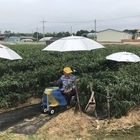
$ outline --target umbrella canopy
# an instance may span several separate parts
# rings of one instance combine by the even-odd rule
[[[0,44],[0,58],[2,58],[12,60],[22,59],[22,57],[20,56],[15,52],[9,48],[5,46]]]
[[[56,40],[58,41],[55,41],[43,49],[43,51],[57,51],[61,52],[72,51],[84,51],[96,49],[102,48],[106,48],[104,46],[91,39],[85,38],[87,37],[77,36],[68,36],[70,37],[66,37]]]
[[[140,61],[140,57],[134,54],[135,53],[125,52],[116,52],[118,53],[114,53],[106,57],[107,60],[111,60],[121,62],[136,62]]]

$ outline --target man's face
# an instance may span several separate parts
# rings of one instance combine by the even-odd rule
[[[64,75],[67,77],[70,77],[68,76],[72,73],[65,73],[64,71]]]

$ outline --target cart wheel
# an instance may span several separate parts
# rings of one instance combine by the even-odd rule
[[[43,106],[42,109],[42,113],[47,113],[48,111],[48,110],[47,106]]]
[[[48,115],[53,115],[55,112],[55,110],[51,108],[50,108],[48,112],[50,114]]]

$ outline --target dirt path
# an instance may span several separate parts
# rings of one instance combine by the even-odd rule
[[[5,112],[0,114],[0,131],[3,131],[12,126],[18,124],[16,123],[22,122],[25,118],[29,119],[35,116],[41,115],[40,114],[40,110],[39,112],[40,106],[40,104],[35,104],[37,105],[33,105],[26,107],[20,108],[13,110]]]
[[[47,122],[51,119],[57,116],[58,114],[63,112],[64,110],[65,112],[65,106],[63,109],[62,107],[57,109],[55,114],[51,116],[51,115],[46,114],[42,114],[41,111],[41,105],[40,103],[38,104],[32,105],[16,109],[10,111],[4,112],[0,114],[0,131],[6,131],[19,134],[33,135],[35,132]]]
[[[81,138],[85,140],[90,139],[94,135],[97,137],[100,132],[106,131],[108,135],[109,133],[110,132],[116,132],[120,130],[124,132],[127,130],[129,131],[132,127],[136,125],[140,125],[140,106],[130,111],[127,116],[124,116],[118,119],[112,118],[109,124],[107,117],[103,120],[99,120],[92,116],[88,116],[87,114],[83,113],[75,112],[73,107],[72,109],[66,110],[67,109],[58,110],[58,112],[52,116],[51,116],[47,114],[41,114],[41,106],[40,102],[39,104],[32,105],[16,109],[3,113],[0,114],[0,134],[6,136],[8,132],[8,134],[12,134],[13,137],[21,137],[22,136],[27,138],[28,136],[32,135],[36,136],[40,138],[48,138],[48,140],[56,140],[62,138],[60,139],[74,140],[77,138]],[[138,132],[137,136],[138,138],[140,136]],[[14,140],[18,140],[16,139],[11,139]]]

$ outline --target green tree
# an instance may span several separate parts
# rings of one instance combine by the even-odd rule
[[[76,36],[81,36],[90,32],[86,30],[79,30],[81,31],[77,31]]]
[[[40,39],[44,36],[38,32],[34,32],[33,37],[35,38],[39,37],[37,38]]]

